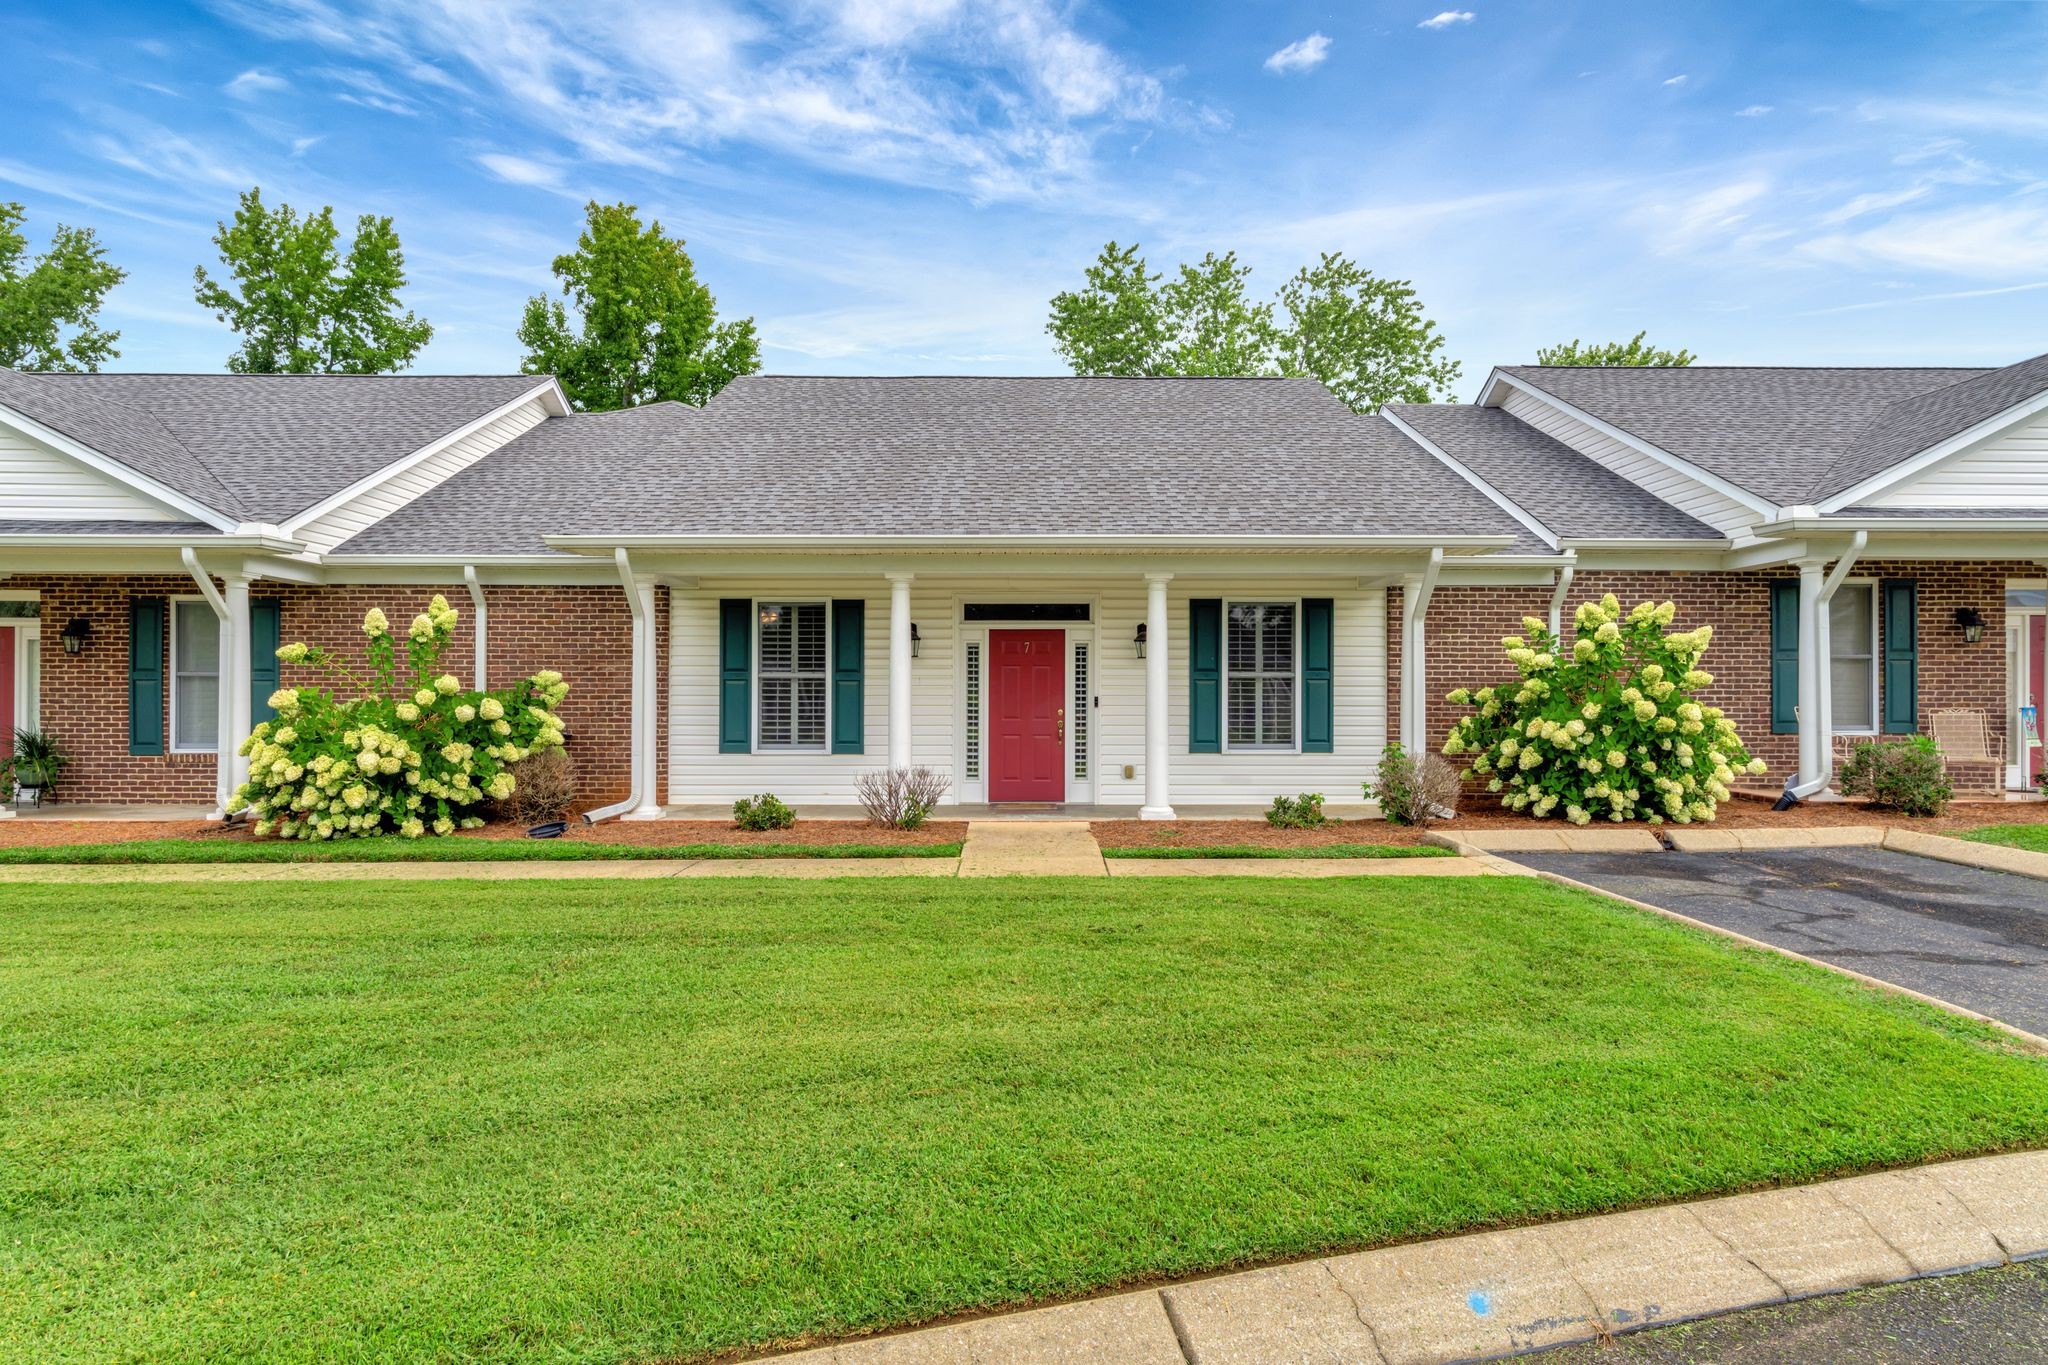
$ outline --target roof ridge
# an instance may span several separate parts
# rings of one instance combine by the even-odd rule
[[[2020,367],[2048,358],[2048,353],[2023,358],[2008,365],[1979,370],[1968,378],[1895,399],[1880,407],[1870,420],[1858,428],[1853,437],[1807,488],[1806,495],[1810,498],[1833,495],[1825,492],[1835,481],[1837,472],[1858,454],[1871,431],[1894,414],[1894,410],[1906,405],[1921,403],[1938,394],[1950,393],[1966,385],[1991,381]],[[1883,468],[1894,468],[1921,453],[1916,450]]]
[[[255,374],[203,371],[44,371],[22,370],[15,373],[34,377],[68,379],[134,377],[139,378],[283,380],[371,380],[494,379],[539,381],[554,377],[547,375],[530,375],[514,372],[489,372],[410,374],[275,373]]]
[[[1267,375],[1228,376],[1154,375],[1132,376],[1053,374],[977,374],[934,372],[913,374],[785,373],[758,373],[740,376],[736,380],[802,379],[862,379],[885,380],[936,379],[983,380],[1058,380],[1062,381],[1109,380],[1124,382],[1174,381],[1179,382],[1255,382],[1294,381],[1318,382],[1311,376]]]
[[[1888,372],[1933,370],[1971,373],[1975,376],[1996,372],[2005,366],[1909,365],[1730,365],[1726,364],[1673,366],[1596,366],[1527,364],[1504,366],[1498,368],[1514,370],[1570,371],[1575,370],[1626,371],[1657,370],[1670,371],[1683,370],[1693,372],[1712,370],[1775,371],[1809,373],[1817,371],[1853,371]]]

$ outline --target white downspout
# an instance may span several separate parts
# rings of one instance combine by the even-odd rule
[[[1418,758],[1427,749],[1426,642],[1424,622],[1441,571],[1443,548],[1432,547],[1426,568],[1418,578],[1404,583],[1402,709],[1403,713],[1402,738],[1403,746],[1411,756]]]
[[[642,659],[643,637],[651,633],[645,618],[627,550],[621,546],[615,548],[615,564],[626,595],[632,619],[630,706],[631,757],[629,795],[623,800],[586,812],[583,817],[588,825],[622,816],[639,806],[643,788],[641,729],[643,722],[643,690]]]
[[[474,686],[480,692],[488,689],[487,647],[488,621],[486,600],[474,565],[463,565],[463,576],[473,608],[474,618]]]
[[[1867,546],[1868,531],[1858,530],[1823,582],[1816,604],[1812,631],[1818,685],[1815,690],[1818,738],[1813,750],[1813,773],[1801,773],[1799,783],[1789,789],[1792,796],[1803,800],[1824,791],[1832,780],[1833,772],[1831,673],[1831,632],[1830,605],[1833,597]]]
[[[233,791],[231,753],[240,740],[232,738],[234,719],[233,696],[233,629],[228,608],[211,577],[200,564],[194,547],[187,546],[180,549],[181,560],[219,622],[217,706],[217,765],[215,806],[208,819],[226,819]],[[241,685],[247,687],[246,676]]]
[[[1565,551],[1565,562],[1557,572],[1557,582],[1550,604],[1548,626],[1554,642],[1560,637],[1562,607],[1575,575],[1577,550]]]

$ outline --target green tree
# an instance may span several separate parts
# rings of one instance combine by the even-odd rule
[[[1149,271],[1136,243],[1125,249],[1111,240],[1085,274],[1085,287],[1079,292],[1062,291],[1051,300],[1051,316],[1047,326],[1057,350],[1076,375],[1137,377],[1159,374],[1166,346],[1167,330],[1158,283],[1161,277]]]
[[[719,324],[713,295],[699,279],[682,240],[666,236],[658,220],[643,227],[632,204],[600,205],[594,201],[586,206],[586,224],[574,251],[557,257],[551,268],[561,282],[562,297],[535,296],[528,300],[517,334],[527,351],[521,366],[524,373],[555,375],[571,403],[580,410],[605,411],[666,399],[701,405],[733,379],[760,369],[759,344],[752,317]]]
[[[345,259],[337,251],[338,232],[330,206],[302,218],[288,205],[266,208],[256,188],[241,195],[232,226],[222,222],[213,238],[235,290],[216,281],[203,266],[195,270],[196,299],[244,338],[226,365],[233,373],[382,373],[407,368],[432,335],[432,326],[409,312],[400,313],[398,295],[406,283],[402,250],[390,217],[360,216]]]
[[[1681,367],[1689,365],[1697,358],[1687,350],[1666,350],[1645,343],[1646,332],[1639,332],[1627,342],[1583,344],[1576,338],[1565,344],[1538,349],[1537,364],[1545,366],[1607,367]]]
[[[1444,339],[1424,314],[1413,288],[1405,281],[1382,279],[1340,254],[1322,253],[1319,264],[1301,269],[1279,292],[1284,321],[1279,365],[1284,374],[1315,377],[1355,411],[1370,413],[1389,402],[1428,402],[1447,397],[1462,368],[1443,354]]]
[[[1246,285],[1252,268],[1238,264],[1234,251],[1219,258],[1211,251],[1196,265],[1181,264],[1177,275],[1158,291],[1167,344],[1160,372],[1185,376],[1255,376],[1275,373],[1280,336],[1274,321],[1274,304],[1252,302]]]
[[[93,230],[57,224],[45,251],[30,261],[27,238],[20,228],[27,214],[22,203],[0,203],[0,367],[92,372],[120,354],[115,346],[120,334],[100,328],[96,319],[105,295],[127,274],[108,262]]]

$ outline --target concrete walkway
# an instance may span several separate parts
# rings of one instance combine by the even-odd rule
[[[1175,1365],[1252,1365],[1267,1362],[1371,1362],[1411,1365],[1493,1358],[1793,1299],[2048,1256],[2048,1152],[1981,1158],[1794,1188],[1394,1247],[1291,1264],[800,1352],[785,1359],[817,1365],[909,1365],[1000,1361],[1031,1365],[1107,1360]]]
[[[975,821],[970,821],[959,869],[961,877],[1028,875],[1106,876],[1105,861],[1087,821]]]

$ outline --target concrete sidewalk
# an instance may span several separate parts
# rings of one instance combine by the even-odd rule
[[[1086,821],[1042,821],[1018,822],[970,820],[958,873],[963,877],[1020,875],[1107,876],[1103,854]]]
[[[818,1365],[933,1365],[939,1362],[1000,1361],[1031,1365],[1107,1360],[1178,1365],[1252,1365],[1265,1362],[1376,1362],[1411,1365],[1493,1358],[1751,1307],[2048,1255],[2048,1153],[2036,1152],[1973,1159],[1831,1182],[1343,1255],[803,1351],[783,1358]]]

